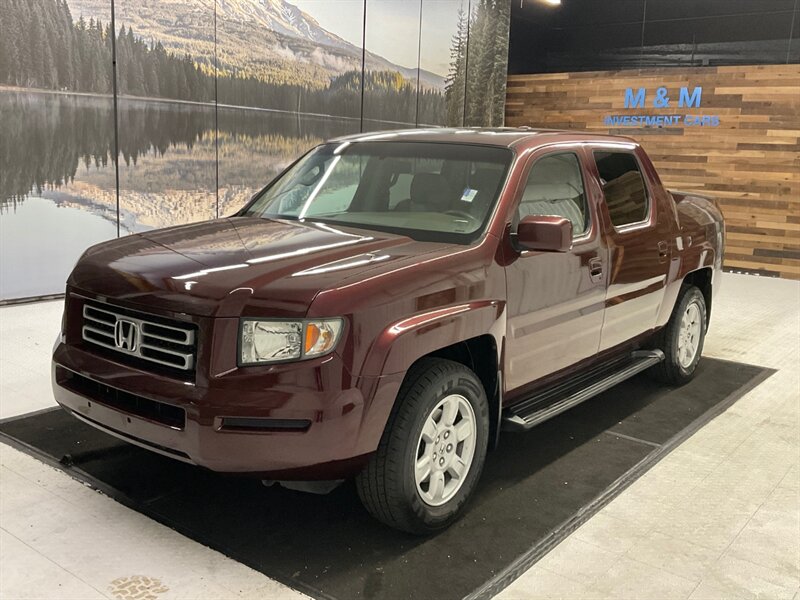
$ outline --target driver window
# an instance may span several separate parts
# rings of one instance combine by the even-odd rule
[[[579,160],[572,152],[541,157],[531,168],[517,212],[516,222],[526,216],[537,215],[565,217],[573,223],[573,237],[580,237],[588,230],[589,214]]]

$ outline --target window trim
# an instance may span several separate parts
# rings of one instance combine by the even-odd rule
[[[644,219],[618,226],[613,223],[608,205],[606,196],[602,185],[600,185],[600,191],[602,195],[604,206],[609,218],[609,223],[616,233],[623,234],[653,226],[654,222],[653,217],[655,213],[653,209],[653,195],[638,156],[635,149],[622,149],[607,147],[601,145],[590,149],[591,155],[598,177],[598,184],[601,179],[595,154],[598,152],[603,152],[619,154],[626,154],[632,156],[641,177],[645,193],[646,207],[647,211]]]
[[[514,204],[513,211],[511,215],[512,223],[517,212],[522,202],[531,172],[537,163],[546,158],[567,154],[573,155],[577,161],[583,191],[583,195],[586,212],[586,229],[580,235],[576,235],[574,231],[572,239],[573,245],[586,241],[594,237],[595,221],[593,217],[591,203],[589,198],[586,184],[587,178],[584,172],[585,167],[578,146],[569,148],[561,148],[547,151],[540,155],[530,159],[523,176],[520,180],[520,185],[517,192],[518,196]],[[516,234],[516,230],[512,233]]]

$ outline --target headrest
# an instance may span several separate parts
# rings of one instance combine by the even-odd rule
[[[573,199],[579,196],[580,192],[573,186],[568,183],[531,183],[526,186],[523,195],[522,202],[551,201],[556,200]]]
[[[499,183],[500,178],[502,174],[502,169],[482,168],[476,170],[474,174],[470,177],[470,183],[472,187],[483,192],[493,192]]]
[[[413,203],[440,206],[446,206],[451,200],[451,193],[449,184],[445,177],[439,174],[431,173],[418,173],[413,178],[410,188],[410,198]]]
[[[576,160],[573,155],[567,154],[562,155],[549,156],[544,159],[542,163],[536,163],[541,165],[542,168],[533,167],[536,171],[537,182],[544,183],[575,182],[576,178],[580,182],[580,175],[576,168]]]

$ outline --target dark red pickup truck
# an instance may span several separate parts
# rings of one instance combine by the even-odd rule
[[[64,324],[52,358],[55,399],[75,416],[107,432],[170,457],[223,472],[244,472],[297,489],[323,491],[354,476],[362,499],[373,516],[399,529],[423,533],[443,528],[456,519],[476,485],[487,452],[503,429],[523,431],[644,370],[674,385],[690,379],[700,357],[722,261],[724,226],[718,206],[709,199],[666,191],[645,152],[631,139],[571,132],[504,129],[437,129],[366,134],[337,139],[319,146],[295,162],[233,217],[128,236],[92,247],[81,258],[68,279]]]

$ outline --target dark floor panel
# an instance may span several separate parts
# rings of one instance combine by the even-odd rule
[[[696,379],[691,384],[672,391],[657,384],[645,376],[635,378],[616,388],[609,390],[603,397],[610,400],[590,401],[576,408],[574,417],[592,423],[602,420],[609,425],[608,429],[614,432],[663,445],[677,432],[720,402],[715,390],[736,390],[748,384],[760,368],[748,365],[703,359],[698,365]],[[610,424],[615,418],[618,424]],[[725,381],[714,381],[722,377]]]
[[[219,475],[165,458],[106,436],[58,410],[0,423],[0,433],[58,461],[68,454],[76,466],[68,471],[113,491],[117,498],[138,510],[274,578],[317,597],[354,598],[462,598],[481,588],[566,522],[585,510],[621,478],[639,476],[638,463],[661,452],[657,446],[691,429],[767,375],[763,368],[705,359],[695,381],[679,389],[665,389],[641,376],[527,433],[503,435],[500,448],[489,456],[476,496],[467,515],[451,529],[425,540],[389,530],[368,517],[360,505],[353,485],[348,483],[327,496],[314,496],[277,488],[264,488],[257,480]]]

